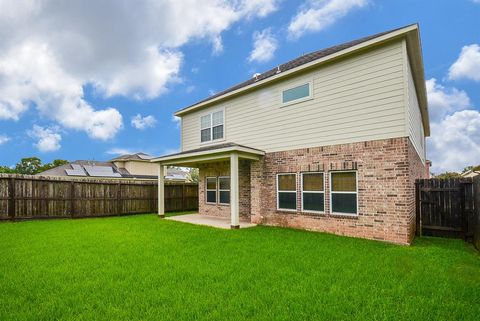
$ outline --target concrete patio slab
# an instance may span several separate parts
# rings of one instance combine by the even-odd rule
[[[217,217],[213,216],[204,215],[196,214],[187,214],[185,215],[181,215],[169,217],[165,218],[165,219],[192,224],[209,226],[218,228],[227,229],[231,229],[230,222],[231,224],[230,218]],[[252,223],[248,221],[244,221],[240,220],[240,228],[247,228],[252,227],[257,225]]]

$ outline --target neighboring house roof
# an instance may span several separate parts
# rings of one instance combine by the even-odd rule
[[[79,160],[63,165],[35,174],[39,176],[59,176],[82,177],[92,177],[115,178],[144,179],[157,179],[157,175],[145,175],[131,174],[124,168],[119,168],[112,162],[95,161],[85,160]],[[167,170],[166,180],[185,180],[188,173],[179,169],[171,168]]]
[[[480,175],[480,171],[473,170],[469,170],[461,174],[462,177],[475,177],[479,175]]]
[[[429,124],[427,100],[420,40],[418,28],[418,24],[413,24],[407,26],[379,33],[303,55],[286,63],[282,64],[259,75],[229,88],[176,112],[175,115],[180,116],[186,113],[238,94],[302,70],[313,67],[332,59],[358,51],[374,45],[378,45],[390,40],[405,37],[407,38],[409,55],[413,56],[411,65],[414,75],[414,79],[417,90],[426,135],[429,136],[430,131]]]
[[[124,161],[131,160],[144,161],[148,161],[153,158],[152,156],[144,153],[139,152],[141,153],[129,154],[127,154],[116,157],[110,160],[111,161]]]

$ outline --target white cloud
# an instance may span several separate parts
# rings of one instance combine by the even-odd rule
[[[473,110],[473,105],[469,97],[465,91],[454,88],[448,88],[438,83],[436,79],[433,78],[426,81],[431,125],[431,135],[427,140],[427,148],[428,156],[432,161],[432,172],[437,173],[448,171],[461,171],[465,166],[480,164],[480,112],[477,110]]]
[[[432,172],[439,173],[449,171],[460,171],[465,167],[469,165],[476,165],[480,163],[480,112],[476,110],[465,110],[456,112],[437,123],[431,123],[431,136],[428,140],[428,150],[429,156],[432,160]]]
[[[438,83],[435,78],[430,78],[426,83],[429,107],[429,114],[431,122],[437,122],[443,119],[447,115],[454,113],[452,112],[463,110],[471,107],[471,102],[469,97],[465,91],[454,88],[447,88]]]
[[[228,1],[212,0],[155,1],[145,0],[119,4],[114,0],[88,2],[81,0],[58,2],[53,0],[35,1],[0,1],[0,115],[0,119],[18,120],[24,112],[35,105],[42,115],[56,121],[65,128],[84,131],[91,137],[97,139],[110,139],[122,128],[122,115],[114,108],[99,109],[86,102],[83,87],[90,85],[99,94],[105,97],[120,95],[138,99],[152,99],[167,91],[170,84],[178,80],[183,57],[179,47],[193,40],[209,40],[217,51],[222,50],[221,33],[239,20],[265,16],[277,9],[277,0],[232,0]]]
[[[477,44],[471,44],[473,45],[464,46],[458,58],[452,65],[449,70],[448,78],[452,79],[459,79],[463,78],[470,79],[476,81],[480,81],[480,46]]]
[[[0,145],[4,144],[11,140],[10,137],[9,137],[6,135],[0,135]]]
[[[333,24],[339,19],[345,16],[352,10],[366,6],[369,1],[367,0],[310,0],[305,3],[300,11],[290,22],[288,29],[288,33],[291,38],[298,38],[307,32],[320,31]]]
[[[136,128],[142,130],[150,127],[154,127],[157,121],[154,116],[150,115],[143,117],[139,114],[138,114],[131,119],[131,125]]]
[[[61,147],[60,142],[62,138],[59,132],[58,127],[53,127],[47,128],[36,125],[34,125],[32,130],[28,131],[29,136],[38,140],[34,145],[40,152],[50,152],[59,150]]]
[[[177,128],[180,128],[181,124],[181,118],[177,116],[173,115],[172,117],[172,121],[175,123]]]
[[[106,154],[115,155],[121,155],[130,154],[134,154],[135,152],[129,149],[123,148],[111,148],[105,152]]]
[[[224,50],[221,36],[217,36],[213,38],[212,39],[212,51],[214,55],[218,55],[222,53],[223,51]]]
[[[240,4],[241,10],[247,17],[256,16],[260,17],[264,17],[273,12],[277,10],[280,0],[245,0]]]
[[[274,56],[276,50],[278,46],[278,42],[272,34],[270,29],[266,29],[260,32],[255,32],[253,36],[253,48],[248,59],[251,62],[255,61],[258,62],[265,62],[271,60]]]

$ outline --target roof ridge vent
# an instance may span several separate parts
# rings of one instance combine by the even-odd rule
[[[277,74],[281,72],[280,67],[281,66],[277,66],[276,74]]]

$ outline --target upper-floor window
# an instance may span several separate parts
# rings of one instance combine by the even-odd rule
[[[282,104],[288,104],[296,102],[298,102],[309,99],[311,96],[311,82],[303,84],[297,86],[286,89],[282,91]]]
[[[223,109],[203,116],[201,118],[201,142],[206,142],[221,139],[223,139],[224,135],[224,120]]]

